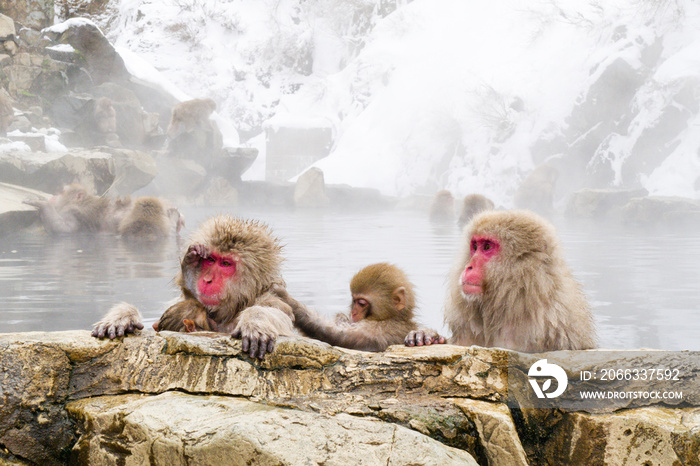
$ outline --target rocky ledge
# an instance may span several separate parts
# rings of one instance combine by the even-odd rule
[[[0,334],[0,464],[461,464],[517,465],[534,464],[700,464],[700,403],[698,393],[698,353],[675,353],[684,399],[653,405],[618,404],[608,413],[594,413],[584,405],[575,410],[530,407],[529,401],[515,396],[514,380],[528,376],[514,366],[517,361],[547,358],[567,361],[577,371],[596,370],[599,352],[562,352],[528,356],[503,350],[443,345],[418,348],[392,347],[384,353],[368,353],[341,349],[304,338],[280,339],[273,353],[261,362],[249,358],[240,350],[240,341],[218,334],[145,333],[114,341],[97,341],[85,331]],[[669,353],[627,353],[623,359],[651,366],[668,359]]]

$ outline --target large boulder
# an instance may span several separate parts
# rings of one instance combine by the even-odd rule
[[[617,351],[612,356],[606,351],[566,351],[527,355],[498,349],[444,345],[411,348],[394,345],[381,354],[347,350],[304,338],[279,338],[273,352],[260,361],[251,359],[241,349],[241,340],[214,333],[184,334],[152,331],[111,341],[92,338],[87,331],[0,334],[0,445],[0,463],[10,455],[39,464],[307,464],[474,464],[510,465],[541,464],[616,464],[632,457],[633,464],[696,464],[700,450],[700,403],[698,354],[693,352]],[[672,390],[684,393],[681,400],[613,400],[610,404],[574,401],[580,386],[591,387],[592,379],[573,375],[624,365],[628,367],[675,367],[680,372]],[[557,409],[529,408],[533,400],[521,397],[518,385],[527,386],[528,368],[541,357],[562,364],[572,386]],[[611,390],[660,390],[662,382],[634,382],[621,378],[603,383]],[[591,413],[602,407],[608,411],[600,414]]]
[[[148,184],[156,175],[155,161],[148,154],[134,150],[102,147],[91,150],[77,150],[47,154],[34,154],[23,152],[10,152],[6,154],[0,154],[0,181],[24,186],[51,193],[60,192],[64,186],[73,183],[78,183],[86,187],[89,191],[101,194],[109,191],[115,194],[128,194]]]
[[[295,185],[294,196],[294,202],[296,207],[307,208],[314,208],[325,207],[330,203],[325,191],[325,185],[323,172],[318,168],[312,167],[299,176]]]
[[[39,219],[37,209],[22,202],[27,199],[47,199],[50,197],[47,193],[18,186],[0,182],[0,237],[10,233],[29,226]]]
[[[96,25],[90,20],[83,18],[72,18],[64,22],[50,27],[44,30],[44,34],[57,43],[70,45],[77,52],[90,76],[94,85],[98,85],[108,81],[116,82],[128,80],[130,76],[121,57]]]
[[[73,458],[76,464],[149,464],[160,465],[195,464],[382,464],[393,465],[416,464],[478,465],[468,452],[447,446],[414,430],[373,419],[354,416],[344,413],[328,415],[276,407],[237,398],[218,396],[197,396],[176,392],[169,392],[156,396],[130,395],[92,398],[70,403],[67,410],[81,421],[84,433],[73,449]]]

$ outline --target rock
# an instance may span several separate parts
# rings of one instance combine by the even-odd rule
[[[292,207],[294,204],[294,185],[287,182],[274,182],[252,181],[243,183],[239,188],[240,199],[248,205],[257,206],[275,206]]]
[[[649,193],[643,189],[622,190],[618,189],[582,189],[572,194],[568,201],[565,213],[566,216],[576,219],[592,219],[599,220],[618,219],[621,213],[621,210],[632,198],[645,196]]]
[[[84,186],[88,191],[100,194],[105,192],[112,184],[115,178],[113,164],[110,154],[96,150],[91,151],[76,151],[60,155],[59,157],[42,164],[28,177],[28,186],[48,192],[60,192],[64,186],[75,182]]]
[[[34,29],[24,27],[19,30],[20,44],[31,48],[39,47],[41,42],[42,37],[40,32]]]
[[[135,150],[111,148],[102,148],[103,151],[112,155],[114,180],[105,193],[112,196],[126,195],[130,194],[147,185],[157,176],[158,172],[155,161],[149,154]]]
[[[215,158],[207,168],[208,172],[214,175],[218,175],[223,177],[232,183],[237,184],[241,183],[241,176],[253,163],[258,155],[258,150],[254,148],[238,147],[223,147],[220,156]]]
[[[286,181],[298,174],[303,170],[329,154],[333,141],[333,129],[327,120],[312,119],[308,122],[290,121],[282,121],[278,118],[267,121],[264,126],[266,138],[266,169],[265,180],[270,181]]]
[[[679,227],[695,227],[700,226],[700,201],[677,197],[651,196],[631,199],[622,209],[622,221],[628,225],[649,227],[653,226],[672,230]]]
[[[353,416],[343,413],[331,416],[276,407],[234,398],[218,396],[194,396],[182,393],[171,392],[155,396],[127,395],[82,400],[68,404],[68,411],[81,421],[86,432],[74,447],[72,461],[82,464],[108,464],[126,460],[128,464],[168,464],[373,464],[379,465],[432,464],[477,465],[476,461],[467,452],[446,446],[413,430],[372,419]]]
[[[52,24],[54,19],[54,0],[27,0],[23,1],[9,0],[0,0],[0,11],[22,24],[33,29],[41,29]]]
[[[239,198],[238,191],[225,179],[221,177],[215,176],[211,178],[210,177],[206,187],[199,196],[195,200],[193,204],[203,206],[223,206],[232,207],[238,205]]]
[[[509,410],[506,405],[491,403],[477,400],[463,399],[455,402],[458,407],[464,411],[475,424],[478,430],[479,437],[483,439],[489,466],[495,466],[528,465],[527,457],[519,439],[517,431]]]
[[[40,134],[32,133],[34,134],[11,135],[7,137],[13,141],[17,141],[25,143],[30,148],[32,152],[46,152],[46,148],[45,139],[44,135]]]
[[[164,156],[156,159],[157,171],[157,175],[153,181],[153,187],[155,192],[169,198],[182,197],[189,199],[197,195],[204,185],[207,179],[207,173],[204,167],[194,161],[185,159],[173,159],[172,157]]]
[[[382,195],[378,190],[370,188],[356,188],[345,185],[326,185],[326,193],[329,198],[331,206],[344,210],[365,212],[364,211],[388,208],[392,208],[397,204],[397,199]]]
[[[294,202],[296,207],[307,208],[314,208],[325,207],[330,203],[325,191],[324,175],[320,168],[312,167],[301,175],[297,180],[294,191]]]
[[[0,334],[0,443],[6,449],[0,452],[40,464],[170,464],[234,463],[313,464],[474,464],[518,465],[537,464],[696,464],[700,448],[700,398],[696,379],[700,371],[696,352],[620,351],[618,360],[605,351],[566,351],[536,354],[517,353],[500,349],[439,345],[411,348],[397,345],[380,354],[348,350],[301,337],[279,338],[273,352],[260,361],[251,359],[241,351],[241,341],[224,334],[201,333],[148,332],[111,341],[92,338],[87,331]],[[590,414],[588,406],[571,403],[578,386],[566,393],[557,410],[527,407],[531,401],[515,393],[527,372],[522,366],[544,357],[561,364],[567,373],[603,367],[676,367],[680,375],[672,389],[684,392],[681,407],[671,410],[664,400],[651,407],[633,407],[633,403],[612,403],[603,414]],[[661,389],[662,381],[635,385],[630,380],[605,381],[609,389]],[[571,386],[580,383],[570,374]]]
[[[68,63],[60,62],[38,53],[21,52],[14,55],[11,65],[4,67],[3,72],[8,80],[8,90],[13,97],[29,106],[50,102],[68,91],[71,69],[75,66]]]
[[[4,41],[10,39],[14,37],[16,33],[16,31],[13,19],[3,14],[0,14],[0,41]]]
[[[49,199],[50,195],[46,193],[18,186],[0,182],[0,237],[10,233],[27,227],[34,223],[38,218],[38,213],[36,208],[23,203],[24,199],[37,198]]]
[[[554,464],[588,465],[593,464],[623,464],[655,465],[700,464],[700,408],[678,409],[642,408],[613,414],[590,416],[578,413],[569,413],[543,447],[543,454]]]
[[[75,182],[82,185],[91,192],[102,194],[106,192],[123,195],[128,194],[150,183],[157,173],[155,163],[149,155],[139,151],[106,147],[101,147],[90,150],[74,150],[40,155],[14,152],[0,155],[0,181],[21,185],[47,192],[54,193],[61,191],[64,186]]]
[[[94,84],[98,85],[108,81],[116,82],[129,80],[129,76],[122,58],[115,50],[96,25],[90,20],[83,18],[72,18],[64,22],[50,27],[44,30],[44,34],[49,36],[55,41],[62,44],[69,44],[80,53],[85,63],[85,67],[89,73]]]

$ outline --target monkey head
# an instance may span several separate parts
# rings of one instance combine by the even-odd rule
[[[206,307],[219,323],[224,323],[233,319],[238,311],[252,304],[256,298],[281,280],[280,272],[282,259],[281,246],[268,227],[256,221],[239,219],[224,215],[219,215],[208,220],[192,235],[191,242],[181,264],[181,273],[177,280],[185,295],[193,297]]]
[[[541,283],[542,280],[535,282],[526,279],[528,275],[541,274],[547,275],[547,269],[562,263],[559,244],[554,227],[535,214],[527,211],[487,211],[476,216],[466,229],[467,246],[462,264],[463,269],[458,279],[464,299],[475,299],[491,295],[499,288],[513,290],[512,296],[527,292],[530,296],[534,290],[524,290],[526,284]]]
[[[415,298],[413,288],[407,277],[399,268],[387,263],[380,263],[368,266],[359,271],[351,280],[350,287],[352,296],[351,315],[351,321],[356,322],[366,319],[380,321],[400,316],[408,320],[412,318],[415,305]]]

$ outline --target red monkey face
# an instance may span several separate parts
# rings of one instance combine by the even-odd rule
[[[371,305],[369,301],[363,297],[358,295],[359,296],[353,296],[353,303],[351,311],[351,320],[354,322],[358,322],[367,317],[369,313],[370,307]]]
[[[470,244],[470,260],[461,275],[460,282],[464,295],[478,295],[482,293],[482,289],[484,273],[484,267],[488,262],[499,254],[500,244],[496,238],[487,236],[474,235],[471,239]]]
[[[223,297],[228,282],[235,279],[237,267],[237,261],[235,257],[228,255],[223,255],[212,253],[207,257],[202,259],[200,263],[200,268],[201,272],[197,284],[197,288],[200,302],[205,305],[212,306],[218,305]]]

